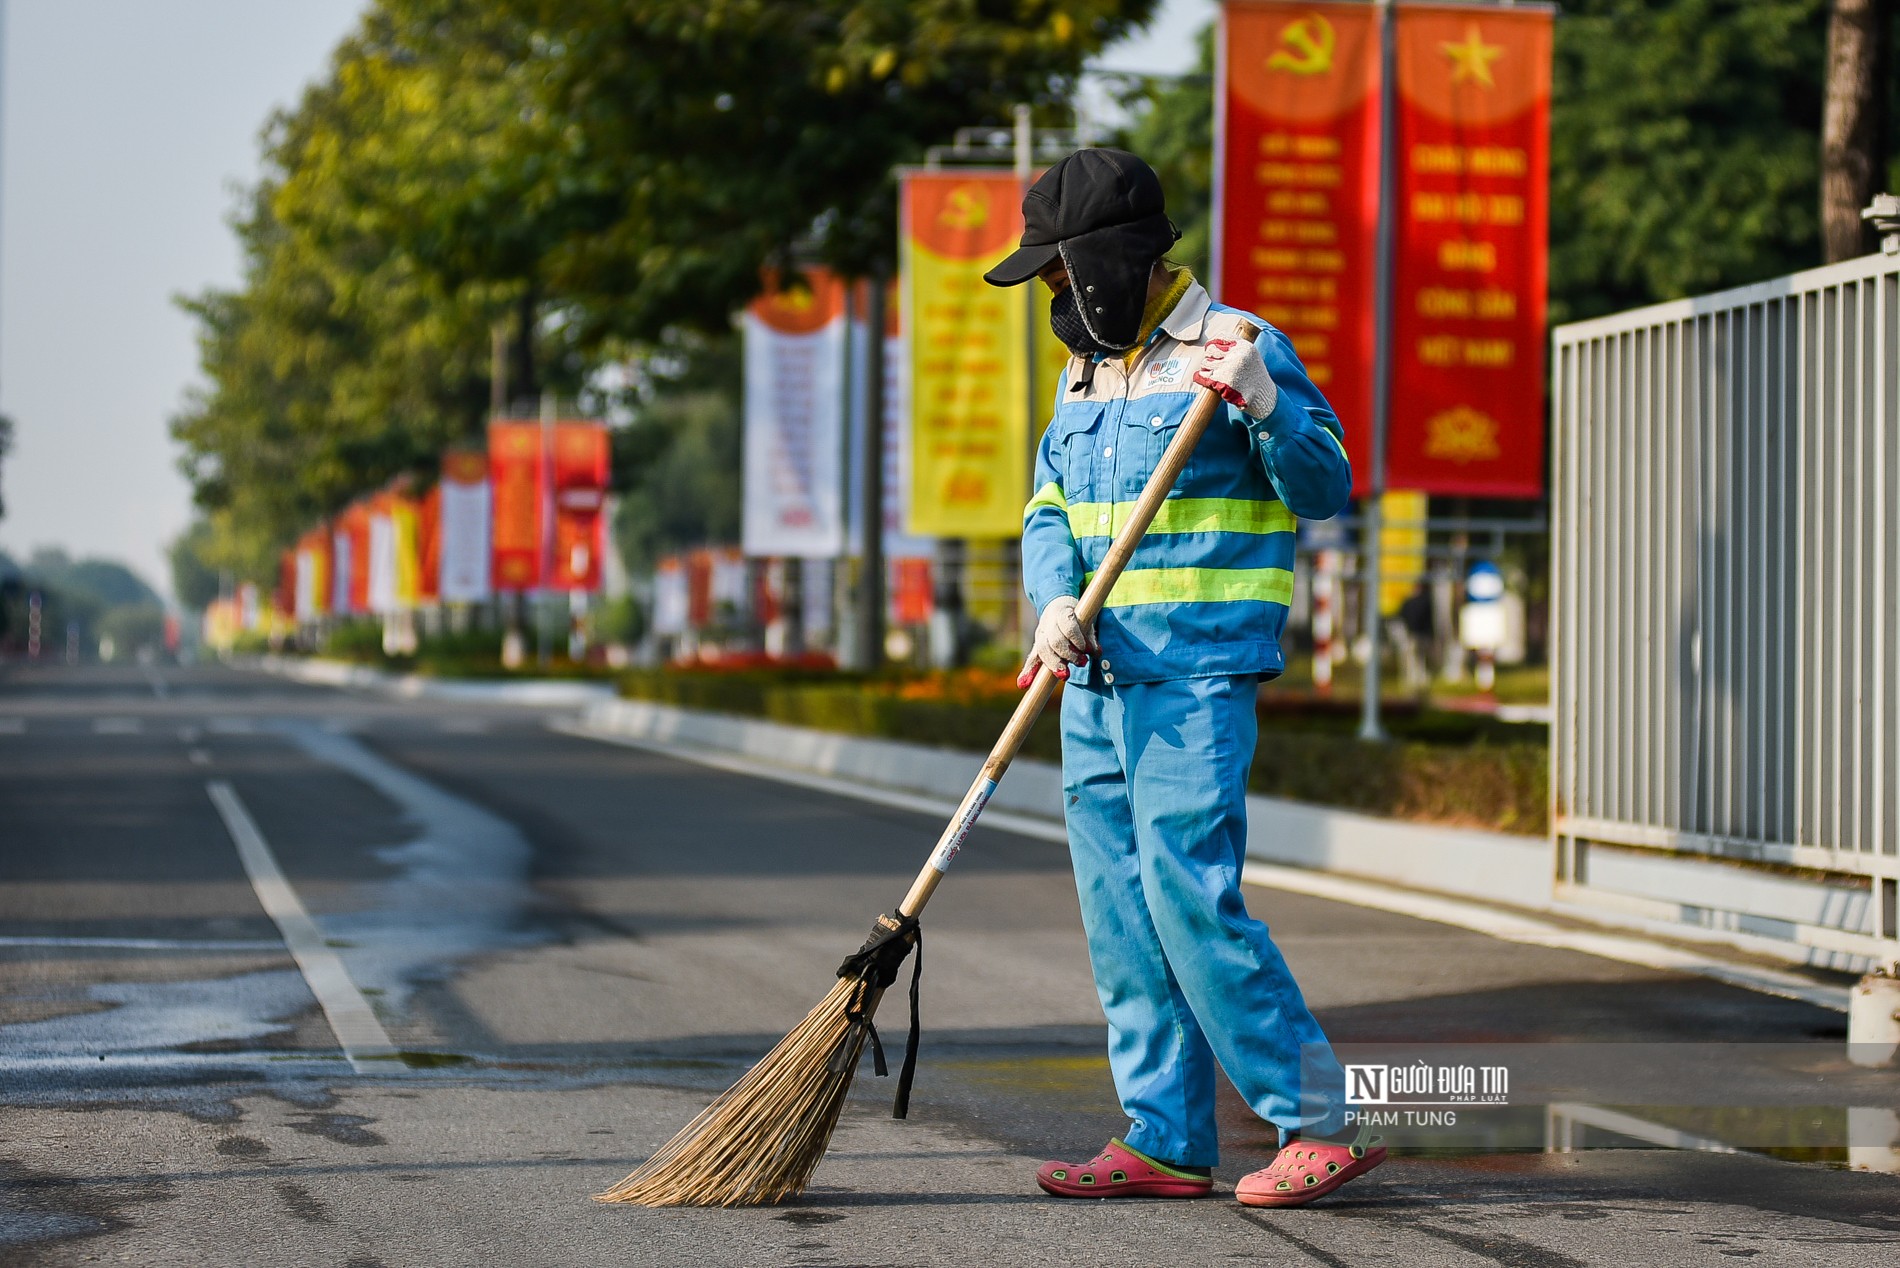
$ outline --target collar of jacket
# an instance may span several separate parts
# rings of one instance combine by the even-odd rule
[[[1168,270],[1169,283],[1166,289],[1149,300],[1144,311],[1141,326],[1141,334],[1135,345],[1124,354],[1122,359],[1125,366],[1132,367],[1142,354],[1162,330],[1163,321],[1170,316],[1196,280],[1185,266]]]
[[[1209,292],[1183,267],[1179,272],[1187,276],[1188,282],[1185,292],[1156,328],[1179,342],[1193,343],[1202,337],[1212,301]],[[1072,356],[1069,377],[1072,390],[1084,390],[1092,380],[1095,368],[1100,362],[1097,358]],[[1153,343],[1154,334],[1151,330],[1148,338],[1138,343],[1129,354],[1124,366],[1130,366]]]

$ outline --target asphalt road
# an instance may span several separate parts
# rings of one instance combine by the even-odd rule
[[[1312,1209],[1266,1214],[1232,1203],[1054,1202],[1030,1181],[1041,1157],[1086,1157],[1119,1127],[1064,851],[1046,842],[980,826],[927,916],[923,1057],[910,1120],[888,1118],[888,1085],[865,1072],[813,1190],[780,1209],[655,1211],[591,1203],[805,1013],[875,914],[895,901],[941,825],[925,816],[549,731],[545,711],[404,702],[298,686],[231,669],[12,667],[0,667],[0,1264],[416,1265],[1483,1264],[1900,1264],[1900,1177],[1844,1170],[1842,1126],[1900,1105],[1892,1074],[1845,1070],[1840,1015],[1720,985],[1270,890],[1251,891],[1333,1038],[1344,1045],[1448,1043],[1584,1056],[1578,1084],[1643,1067],[1658,1093],[1609,1105],[1580,1092],[1514,1102],[1482,1139],[1421,1137],[1380,1171]],[[251,822],[316,931],[306,955],[327,959],[403,1061],[349,1060],[298,964],[239,855],[228,806]],[[1223,1182],[1266,1162],[1271,1136],[1227,1093]],[[1728,1110],[1684,1110],[1712,1087],[1740,1089]],[[1778,1157],[1715,1146],[1779,1144]],[[883,1019],[902,1044],[896,1000]]]

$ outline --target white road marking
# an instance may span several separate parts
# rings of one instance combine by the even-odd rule
[[[0,717],[0,734],[17,735],[25,734],[26,729],[26,719],[17,717]]]
[[[142,730],[142,723],[138,718],[124,717],[104,717],[93,720],[92,731],[96,734],[139,734]]]
[[[283,942],[275,940],[206,939],[202,940],[93,937],[62,937],[0,936],[0,948],[29,947],[88,949],[166,950],[227,952],[278,952],[283,950]]]
[[[1352,877],[1258,862],[1247,862],[1242,873],[1243,882],[1458,927],[1506,941],[1557,948],[1654,969],[1698,975],[1746,989],[1805,1002],[1842,1013],[1848,1009],[1848,990],[1819,984],[1797,974],[1718,959],[1675,946],[1630,935],[1568,928],[1537,918],[1448,897],[1418,893]],[[547,725],[556,732],[656,753],[723,770],[946,818],[958,809],[951,801],[875,788],[778,767],[727,754],[600,732],[571,721],[550,720]],[[993,810],[985,812],[980,823],[1037,839],[1067,844],[1066,828],[1058,822]]]
[[[391,1072],[403,1070],[398,1051],[369,1004],[308,913],[234,789],[226,781],[211,781],[205,787],[231,835],[261,905],[276,923],[291,954],[323,1010],[347,1058],[358,1073]]]

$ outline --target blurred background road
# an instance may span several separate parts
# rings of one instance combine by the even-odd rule
[[[923,1055],[912,1119],[888,1119],[888,1084],[865,1073],[815,1188],[787,1208],[654,1212],[589,1203],[804,1014],[873,914],[893,902],[939,826],[923,816],[552,732],[542,711],[381,700],[220,668],[8,667],[0,680],[0,1257],[7,1263],[403,1264],[454,1263],[850,1264],[1267,1262],[1559,1265],[1621,1262],[1635,1248],[1666,1264],[1900,1262],[1900,1180],[1755,1155],[1641,1148],[1408,1154],[1319,1208],[1263,1215],[1232,1204],[1057,1204],[1033,1189],[1034,1162],[1055,1153],[1086,1155],[1119,1128],[1064,850],[1047,842],[980,828],[928,920]],[[1769,1041],[1811,1044],[1815,1062],[1839,1061],[1842,1016],[1804,1003],[1271,890],[1250,890],[1250,903],[1272,926],[1335,1041]],[[322,935],[308,955],[332,954],[402,1060],[349,1059],[241,861],[229,823],[231,806],[253,826]],[[1226,1090],[1224,1182],[1267,1161],[1271,1136]]]

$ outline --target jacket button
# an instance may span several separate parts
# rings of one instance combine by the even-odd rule
[[[1151,418],[1151,426],[1158,428],[1162,426],[1164,420],[1161,415],[1156,415]]]
[[[1106,511],[1102,511],[1098,517],[1098,523],[1105,524],[1110,521],[1110,514]]]
[[[1111,668],[1110,662],[1105,658],[1100,661],[1102,667],[1105,671]]]
[[[1112,446],[1105,448],[1103,452],[1104,457],[1112,457],[1114,451]]]
[[[1106,684],[1112,685],[1115,680],[1113,673],[1104,673],[1103,677]]]

